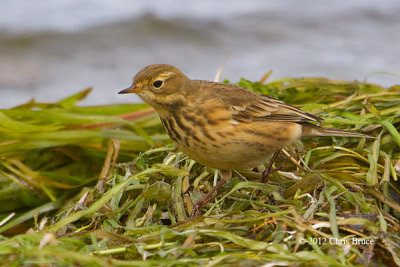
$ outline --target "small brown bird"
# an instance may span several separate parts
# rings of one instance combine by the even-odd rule
[[[136,74],[130,87],[119,92],[120,94],[133,93],[137,94],[157,111],[166,130],[179,149],[191,158],[204,165],[219,170],[222,179],[205,197],[196,204],[194,214],[198,212],[209,200],[214,191],[228,180],[231,176],[231,170],[240,170],[252,168],[262,165],[273,153],[303,137],[330,136],[371,137],[360,133],[336,129],[324,128],[311,123],[322,122],[321,118],[278,100],[251,91],[235,85],[199,80],[191,80],[175,67],[163,64],[154,64],[146,67]]]

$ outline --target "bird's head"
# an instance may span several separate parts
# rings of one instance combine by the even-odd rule
[[[119,94],[137,93],[144,101],[152,106],[157,110],[162,109],[166,104],[167,106],[177,101],[183,101],[188,87],[190,87],[190,79],[186,76],[177,68],[170,65],[162,64],[154,64],[146,67],[141,70],[135,75],[131,86],[119,92]]]

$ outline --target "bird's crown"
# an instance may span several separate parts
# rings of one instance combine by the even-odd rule
[[[182,72],[177,68],[173,66],[165,64],[153,64],[155,65],[150,65],[144,68],[137,73],[133,79],[133,83],[138,87],[142,87],[144,85],[153,84],[157,89],[157,85],[160,85],[169,79],[176,75],[179,76],[184,76]]]

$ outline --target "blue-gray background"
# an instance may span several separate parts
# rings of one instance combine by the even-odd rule
[[[117,91],[128,86],[133,75],[145,65],[156,63],[166,63],[178,66],[191,78],[212,80],[226,55],[231,55],[226,64],[222,76],[236,82],[241,76],[256,81],[270,70],[274,70],[272,79],[288,76],[302,77],[323,76],[331,78],[363,81],[370,73],[378,71],[400,72],[400,0],[342,0],[332,1],[310,0],[250,0],[244,1],[222,0],[217,1],[209,0],[196,1],[178,0],[153,1],[115,0],[0,0],[0,108],[7,108],[23,103],[34,97],[38,101],[55,101],[90,86],[94,86],[94,91],[82,104],[99,104],[122,103],[137,101],[136,97],[116,95]],[[374,75],[368,80],[386,85],[400,84],[400,77],[392,75]]]

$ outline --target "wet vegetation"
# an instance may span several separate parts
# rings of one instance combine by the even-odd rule
[[[214,171],[196,163],[177,150],[164,131],[156,113],[145,104],[119,105],[80,107],[77,103],[89,93],[90,88],[56,103],[37,103],[33,101],[14,108],[0,111],[0,265],[83,266],[216,266],[232,265],[255,266],[272,262],[279,266],[386,266],[400,265],[400,192],[399,188],[400,164],[400,85],[387,88],[373,84],[314,78],[303,79],[287,78],[265,83],[266,75],[261,82],[251,82],[243,79],[237,84],[282,100],[324,118],[323,126],[360,131],[377,139],[334,137],[305,139],[284,149],[273,167],[283,167],[271,175],[267,184],[260,183],[261,174],[255,170],[235,172],[233,178],[219,190],[216,199],[202,209],[203,216],[189,218],[194,203],[212,188],[218,179]]]

